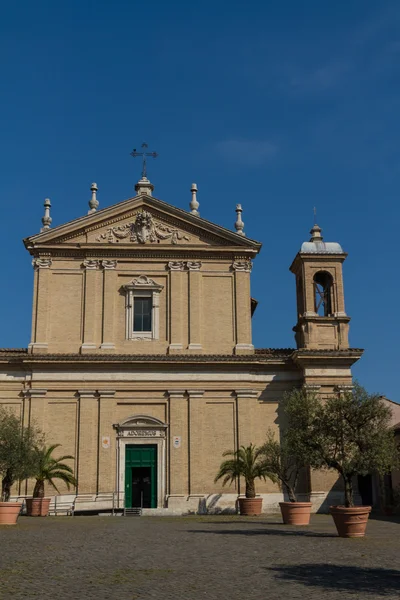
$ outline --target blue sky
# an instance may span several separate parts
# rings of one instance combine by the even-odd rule
[[[292,330],[296,317],[294,276],[287,269],[313,224],[313,206],[326,241],[339,241],[350,255],[345,264],[346,309],[351,318],[350,345],[367,349],[354,373],[367,388],[400,401],[397,382],[399,354],[399,259],[400,135],[400,5],[395,1],[350,0],[343,2],[280,0],[265,2],[167,2],[107,1],[29,2],[25,0],[2,3],[0,25],[0,193],[2,213],[2,253],[3,293],[0,298],[0,346],[23,347],[29,342],[33,275],[30,260],[21,239],[39,231],[44,197],[51,197],[53,226],[87,213],[91,181],[97,181],[101,208],[130,197],[141,168],[128,154],[145,139],[160,156],[148,166],[156,196],[179,207],[188,208],[191,182],[198,183],[201,216],[232,229],[237,201],[242,203],[246,234],[264,243],[253,269],[252,293],[260,302],[254,318],[254,343],[259,347],[289,347],[294,345]]]

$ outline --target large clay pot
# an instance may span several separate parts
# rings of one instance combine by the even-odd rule
[[[261,514],[262,508],[262,498],[239,498],[239,506],[241,515],[250,516],[256,516]]]
[[[312,503],[310,502],[281,502],[279,503],[282,515],[283,523],[291,525],[309,525]]]
[[[50,502],[50,498],[26,498],[27,515],[37,517],[43,517],[48,515]]]
[[[22,504],[21,502],[0,502],[0,525],[15,525],[21,510]]]
[[[364,537],[371,507],[369,506],[346,507],[342,506],[330,506],[330,512],[334,520],[338,533],[339,537]]]

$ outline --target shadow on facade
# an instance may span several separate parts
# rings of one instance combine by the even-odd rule
[[[227,506],[228,507],[218,506],[218,502],[219,502],[222,496],[221,494],[213,494],[206,497],[200,498],[198,504],[197,514],[202,515],[214,515],[233,514],[237,514],[237,507]]]
[[[298,583],[308,587],[319,588],[322,590],[337,591],[344,591],[357,592],[358,595],[365,594],[377,594],[372,597],[380,597],[400,592],[400,571],[392,569],[376,568],[366,568],[348,565],[345,566],[322,563],[316,564],[304,564],[281,567],[268,567],[266,570],[274,572],[276,577],[287,582]]]

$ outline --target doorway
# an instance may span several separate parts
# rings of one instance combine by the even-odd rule
[[[372,475],[368,474],[364,476],[360,475],[359,474],[357,480],[359,493],[361,497],[363,507],[364,506],[373,506],[373,486]]]
[[[125,459],[125,506],[128,508],[136,507],[149,508],[157,508],[157,445],[127,445]]]
[[[134,467],[131,469],[132,477],[132,507],[151,508],[151,467]]]

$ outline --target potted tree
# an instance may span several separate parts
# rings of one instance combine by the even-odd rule
[[[242,446],[237,451],[226,451],[222,455],[232,457],[222,462],[218,473],[215,478],[215,483],[222,478],[222,485],[230,484],[241,477],[245,479],[245,498],[238,498],[241,515],[253,516],[261,514],[262,508],[262,497],[256,498],[255,480],[259,478],[266,480],[267,474],[265,464],[262,454],[262,449],[251,443],[248,447]]]
[[[0,524],[16,524],[22,506],[22,502],[10,502],[11,489],[15,482],[31,477],[35,469],[35,446],[41,438],[39,430],[32,426],[21,426],[20,420],[15,414],[8,410],[0,408],[0,463],[1,485],[0,520]]]
[[[390,427],[391,411],[378,395],[370,394],[359,384],[355,384],[353,388],[347,391],[337,390],[333,396],[323,399],[313,394],[304,394],[300,403],[299,396],[292,394],[287,400],[285,407],[289,422],[288,433],[292,449],[307,450],[310,466],[314,468],[335,469],[342,479],[344,487],[344,506],[331,506],[330,510],[340,537],[364,537],[371,506],[354,506],[353,480],[356,475],[364,475],[371,473],[382,475],[388,472],[399,462],[399,452],[395,442],[393,431]]]
[[[269,430],[267,435],[267,439],[265,443],[262,447],[262,454],[264,459],[268,477],[275,483],[280,483],[289,500],[279,503],[282,515],[283,523],[293,525],[309,525],[310,517],[312,502],[301,502],[297,501],[296,490],[299,476],[301,469],[305,467],[304,461],[300,455],[293,453],[288,442],[288,438],[284,435],[279,443],[273,432]]]
[[[54,450],[60,446],[60,444],[54,444],[47,447],[44,445],[35,447],[35,470],[33,476],[36,480],[32,498],[26,498],[27,510],[28,516],[47,516],[49,511],[50,498],[45,498],[44,495],[46,483],[50,484],[58,493],[59,491],[53,480],[58,479],[64,482],[69,490],[71,485],[76,486],[76,480],[71,467],[63,461],[75,458],[70,455],[66,455],[56,458],[53,455]]]

